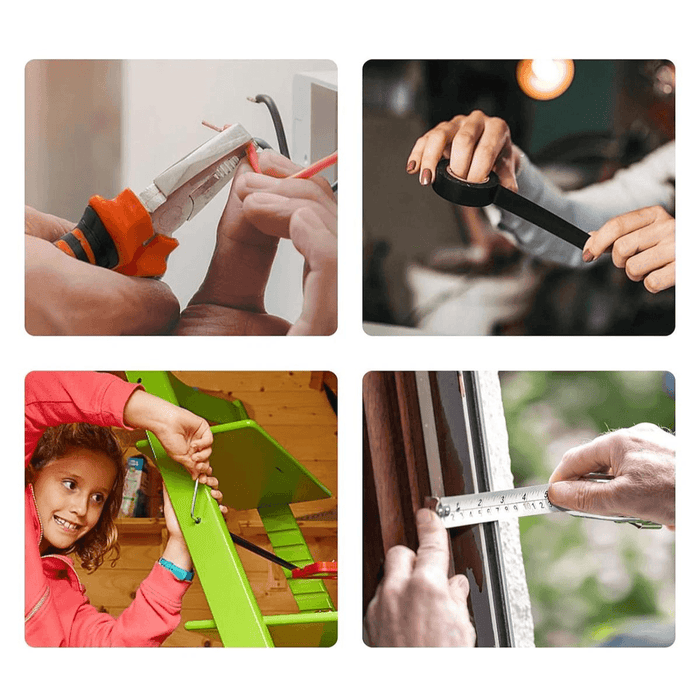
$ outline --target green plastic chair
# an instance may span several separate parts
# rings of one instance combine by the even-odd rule
[[[148,431],[147,440],[137,443],[137,448],[152,459],[160,470],[214,619],[185,623],[185,629],[201,632],[221,640],[224,646],[241,647],[302,646],[332,646],[337,639],[337,613],[322,579],[293,579],[290,570],[282,569],[300,612],[294,614],[263,616],[258,605],[223,517],[207,486],[200,485],[192,514],[194,482],[183,467],[169,458],[155,436]],[[290,454],[248,416],[242,403],[211,396],[185,384],[168,372],[129,372],[125,373],[130,381],[140,383],[148,392],[189,410],[210,422],[214,440],[210,461],[227,504],[238,510],[257,509],[276,555],[302,568],[314,562],[289,505],[295,503],[328,498],[332,494]]]

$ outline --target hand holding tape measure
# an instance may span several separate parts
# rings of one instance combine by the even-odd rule
[[[505,490],[429,499],[428,507],[435,511],[447,528],[522,517],[563,512],[573,516],[632,524],[641,529],[658,529],[663,525],[675,528],[675,436],[652,424],[640,424],[631,428],[619,430],[600,436],[588,443],[569,450],[551,476],[548,484]]]
[[[675,435],[653,424],[643,423],[604,434],[587,443],[567,451],[549,479],[549,497],[556,505],[575,511],[583,511],[609,517],[621,514],[644,521],[651,521],[671,528],[675,528]],[[604,471],[594,475],[598,480],[593,482],[584,480],[593,468]]]

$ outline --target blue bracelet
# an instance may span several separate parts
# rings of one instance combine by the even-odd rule
[[[181,581],[192,581],[194,576],[194,571],[187,571],[181,568],[169,561],[161,557],[158,562],[162,566],[173,574],[175,578]]]

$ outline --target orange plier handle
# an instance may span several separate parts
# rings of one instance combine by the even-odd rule
[[[92,197],[77,227],[56,242],[57,247],[74,258],[130,276],[147,277],[160,277],[166,270],[168,255],[179,245],[176,239],[155,233],[150,215],[138,197],[127,188],[111,201],[98,196]]]

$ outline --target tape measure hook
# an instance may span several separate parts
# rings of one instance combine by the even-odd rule
[[[430,496],[425,498],[424,503],[424,507],[428,509],[433,511],[441,518],[447,517],[450,513],[450,509],[449,505],[443,505],[440,498],[434,496]]]

